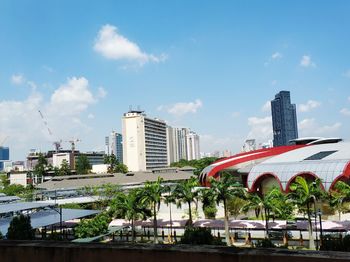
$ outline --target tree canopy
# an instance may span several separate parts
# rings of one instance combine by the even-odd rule
[[[86,155],[81,154],[77,159],[76,163],[75,164],[76,173],[79,174],[88,174],[90,171],[92,167]]]
[[[34,231],[31,225],[31,221],[29,216],[26,216],[22,214],[18,216],[14,216],[12,220],[8,229],[7,238],[7,239],[14,240],[30,240],[34,239]]]

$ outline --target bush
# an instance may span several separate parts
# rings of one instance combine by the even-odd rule
[[[187,227],[183,236],[181,239],[181,244],[185,244],[206,245],[217,245],[221,243],[221,240],[215,239],[211,233],[211,231],[209,228],[195,227]]]
[[[211,206],[207,206],[203,208],[203,211],[206,219],[215,219],[217,211],[217,209],[216,205],[209,205]]]
[[[350,235],[347,235],[343,238],[333,235],[324,235],[322,241],[321,250],[332,251],[345,251],[350,252]]]
[[[12,240],[30,240],[34,239],[35,236],[34,231],[31,225],[30,218],[29,216],[25,216],[22,214],[19,216],[14,216],[12,220],[9,227],[7,235],[7,239]]]
[[[111,222],[111,218],[109,217],[107,213],[101,213],[92,219],[83,219],[80,223],[75,229],[75,236],[78,238],[85,238],[97,236],[102,234],[107,233],[109,224]]]
[[[266,238],[262,240],[258,240],[256,244],[256,247],[267,248],[272,248],[276,247],[270,239]]]

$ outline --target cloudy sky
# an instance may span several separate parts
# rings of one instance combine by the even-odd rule
[[[1,0],[0,5],[0,143],[7,137],[5,145],[10,146],[12,160],[24,159],[28,151],[33,148],[44,150],[53,148],[52,141],[79,138],[83,140],[77,145],[80,150],[104,150],[104,136],[112,130],[121,131],[121,116],[132,104],[136,109],[138,105],[150,116],[164,119],[171,125],[189,127],[201,135],[201,151],[208,152],[227,149],[237,152],[246,138],[255,138],[262,142],[271,139],[271,116],[269,102],[279,90],[290,90],[293,102],[297,104],[299,132],[301,136],[339,136],[349,140],[350,116],[350,1],[304,1],[180,1],[87,1]],[[42,113],[52,134],[47,130],[38,110]]]

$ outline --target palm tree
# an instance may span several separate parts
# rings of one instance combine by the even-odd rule
[[[205,215],[205,218],[210,219],[215,219],[216,214],[217,210],[216,203],[216,195],[214,191],[209,188],[205,188],[200,191],[200,196],[202,203],[202,208]]]
[[[189,211],[189,216],[188,225],[191,226],[193,225],[191,206],[192,202],[196,201],[197,198],[199,194],[198,190],[194,189],[199,186],[199,184],[197,178],[193,177],[189,179],[181,182],[177,184],[173,192],[174,196],[177,200],[177,207],[181,207],[182,203],[186,203],[188,205]]]
[[[154,243],[158,243],[157,226],[157,213],[159,209],[162,198],[162,194],[166,192],[167,188],[162,185],[163,179],[159,177],[158,177],[157,181],[153,182],[146,181],[145,186],[142,191],[142,200],[151,205],[152,212],[153,216],[153,223]]]
[[[324,198],[324,192],[321,188],[321,180],[317,179],[313,182],[308,182],[305,178],[301,176],[297,176],[294,183],[291,184],[290,189],[292,192],[290,195],[301,212],[306,212],[308,220],[309,230],[309,249],[315,249],[315,245],[313,235],[313,230],[311,218],[311,207],[313,203],[315,205],[317,200]]]
[[[168,193],[169,194],[165,195],[164,201],[167,206],[169,206],[169,210],[170,228],[170,240],[172,243],[172,237],[173,233],[172,226],[172,209],[171,205],[176,203],[176,199],[174,194],[173,193],[173,192],[169,186],[166,187]]]
[[[131,221],[132,231],[132,242],[135,242],[135,221],[140,218],[143,220],[150,216],[151,216],[151,212],[148,208],[147,204],[142,197],[143,192],[139,189],[132,189],[127,195],[122,192],[117,193],[117,194],[111,203],[110,212],[116,217],[121,217]]]
[[[334,208],[333,209],[337,210],[339,215],[339,222],[341,219],[341,213],[345,211],[344,204],[343,206],[344,200],[348,200],[350,197],[350,186],[346,183],[342,181],[338,181],[335,185],[335,190],[330,191],[330,206]]]
[[[285,198],[278,188],[273,188],[265,194],[262,195],[257,193],[252,193],[248,195],[248,202],[244,206],[242,210],[247,211],[253,209],[256,211],[256,216],[259,217],[260,213],[262,218],[265,222],[265,237],[269,239],[269,230],[268,223],[270,218],[272,214],[274,215],[282,215],[283,211],[282,210],[282,205],[287,204]]]
[[[218,205],[221,202],[223,202],[224,208],[224,218],[225,236],[227,245],[230,246],[231,244],[229,236],[229,232],[228,221],[229,218],[228,213],[228,201],[234,197],[239,196],[243,196],[244,194],[244,190],[242,186],[236,182],[234,180],[232,175],[228,173],[223,173],[220,178],[219,180],[212,179],[210,182],[211,184],[211,189],[214,193],[216,197],[215,198]]]

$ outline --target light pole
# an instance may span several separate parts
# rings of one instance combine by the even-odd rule
[[[316,250],[319,250],[318,240],[317,229],[317,219],[316,204],[316,200],[315,196],[313,196],[314,204],[314,209],[315,221],[315,225],[316,241]]]
[[[322,218],[321,220],[322,213],[320,209],[318,209],[318,213],[320,225],[320,248],[322,245],[323,237],[322,222]]]

